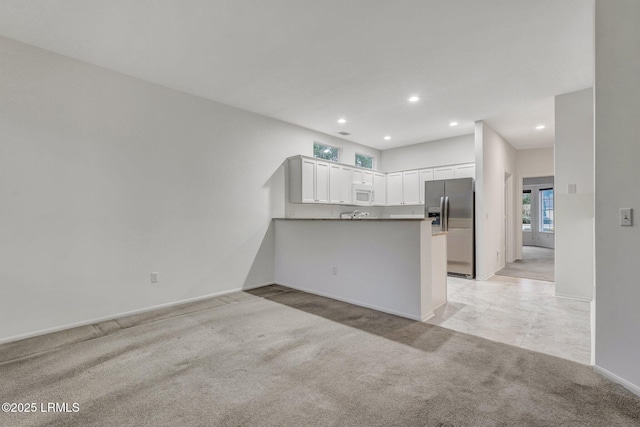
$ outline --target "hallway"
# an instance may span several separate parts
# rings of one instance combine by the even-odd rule
[[[506,267],[495,274],[497,275],[522,278],[552,282],[555,282],[555,274],[554,249],[532,246],[523,246],[523,260],[517,260],[513,263],[507,263]]]

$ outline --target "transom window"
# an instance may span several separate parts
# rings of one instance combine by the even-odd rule
[[[372,169],[373,167],[373,158],[374,157],[356,153],[355,156],[355,166],[359,167]]]
[[[314,142],[314,157],[316,158],[333,161],[334,162],[339,162],[339,148],[334,147]]]

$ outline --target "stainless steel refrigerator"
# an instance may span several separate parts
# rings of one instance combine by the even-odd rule
[[[447,250],[448,274],[453,275],[475,278],[475,215],[474,211],[475,199],[474,182],[473,178],[460,178],[456,179],[425,181],[425,217],[433,218],[433,232],[437,233],[443,231],[447,232]]]

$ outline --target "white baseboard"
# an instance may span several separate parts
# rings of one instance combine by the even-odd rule
[[[351,304],[383,312],[410,319],[412,320],[423,321],[421,317],[398,311],[377,306],[359,301],[337,296],[331,294],[308,289],[303,287],[282,282],[274,282],[276,284],[298,290],[312,294],[337,300]]]
[[[600,367],[597,365],[593,365],[593,369],[597,372],[611,380],[623,386],[629,390],[636,395],[640,396],[640,387],[612,373],[605,369]]]
[[[196,297],[171,302],[135,310],[115,314],[62,325],[54,327],[16,335],[0,339],[0,344],[11,342],[33,337],[62,331],[78,327],[85,326],[124,317],[148,312],[159,309],[166,308],[216,297],[232,293],[261,287],[273,284],[273,281],[236,288]]]
[[[592,299],[589,299],[581,297],[570,295],[558,293],[556,292],[553,296],[560,298],[573,300],[590,303],[592,302]]]

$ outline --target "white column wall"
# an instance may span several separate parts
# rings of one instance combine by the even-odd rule
[[[592,301],[594,282],[593,268],[594,264],[594,207],[594,151],[593,88],[556,96],[555,101],[555,126],[556,132],[555,155],[556,172],[554,192],[555,198],[555,259],[556,295],[588,301]],[[569,185],[575,185],[575,193],[569,193]]]
[[[595,46],[596,50],[595,87],[595,195],[596,311],[595,368],[640,394],[640,334],[637,329],[640,324],[640,284],[638,264],[640,249],[640,192],[638,188],[638,175],[640,156],[640,87],[638,83],[640,74],[640,26],[637,21],[640,14],[640,2],[635,0],[596,0],[595,17]],[[631,227],[620,227],[619,222],[619,208],[635,208],[635,224]]]
[[[516,150],[501,136],[490,127],[486,122],[477,121],[475,131],[476,167],[476,275],[479,280],[485,280],[505,266],[506,258],[504,247],[508,227],[510,227],[510,246],[515,248],[515,241],[516,231],[521,225],[514,220],[516,206],[520,206],[521,200],[515,193],[516,161]],[[507,207],[510,211],[511,223],[505,227],[505,174],[511,175],[510,185],[514,200]]]

